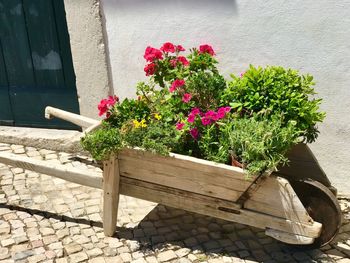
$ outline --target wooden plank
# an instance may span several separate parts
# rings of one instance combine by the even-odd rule
[[[260,183],[259,187],[252,195],[244,204],[244,208],[255,211],[271,215],[306,224],[312,224],[313,222],[312,218],[308,214],[306,210],[290,184],[286,179],[278,177],[272,175]]]
[[[128,158],[128,159],[120,159],[120,171],[122,176],[133,178],[145,181],[180,189],[190,191],[196,193],[228,200],[233,201],[237,200],[242,193],[242,191],[249,183],[242,180],[241,181],[226,177],[207,173],[199,172],[191,169],[187,169],[180,167],[176,167],[162,163],[150,161],[148,159],[142,160]]]
[[[298,245],[306,245],[311,244],[314,242],[315,238],[312,238],[294,234],[283,232],[285,231],[281,231],[273,229],[266,229],[265,233],[266,235],[285,243],[289,244]]]
[[[320,223],[315,222],[311,224],[305,224],[253,211],[243,209],[239,209],[239,205],[235,203],[208,197],[189,192],[182,191],[168,187],[145,182],[136,179],[126,178],[122,176],[121,179],[121,186],[120,190],[121,194],[143,199],[181,209],[230,221],[248,225],[262,229],[269,228],[283,231],[287,233],[296,234],[307,237],[314,238],[319,237],[322,226]]]
[[[27,157],[25,157],[9,153],[0,152],[0,162],[5,164],[33,171],[39,173],[46,174],[52,176],[75,183],[87,186],[102,189],[102,176],[99,176],[98,173],[87,170],[87,169],[83,170],[75,168],[71,168],[63,165],[58,164],[54,164],[39,160]]]
[[[103,222],[104,234],[107,236],[113,236],[116,229],[117,215],[118,211],[119,193],[119,181],[120,181],[118,160],[113,156],[108,160],[103,162],[103,168],[104,166],[103,175]]]
[[[37,82],[37,85],[46,87],[46,89],[59,88],[63,88],[65,84],[63,73],[63,69],[62,60],[58,43],[56,24],[54,13],[51,0],[38,0],[34,1],[30,0],[23,0],[23,6],[30,45],[35,77]]]

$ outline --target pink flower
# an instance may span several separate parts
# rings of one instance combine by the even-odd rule
[[[177,62],[178,61],[184,65],[184,66],[188,66],[189,64],[188,59],[187,61],[186,57],[182,56],[180,56],[177,58]]]
[[[191,113],[188,117],[187,121],[190,123],[193,123],[194,121],[196,116],[192,114]]]
[[[205,117],[209,119],[211,119],[215,118],[216,114],[216,112],[211,110],[209,110],[209,111],[205,113]]]
[[[205,45],[201,45],[199,48],[199,53],[207,53],[211,55],[212,56],[216,55],[215,54],[214,50],[213,49],[210,45],[204,44]]]
[[[191,110],[191,114],[193,115],[197,115],[202,113],[201,112],[199,108],[194,108]]]
[[[181,45],[177,45],[176,47],[176,51],[180,52],[181,51],[185,51],[185,50]]]
[[[198,129],[196,128],[194,128],[190,130],[190,134],[196,141],[198,139],[199,133]]]
[[[185,81],[183,80],[178,79],[174,80],[169,90],[170,92],[174,92],[178,87],[181,87],[185,85]]]
[[[229,106],[225,106],[227,107],[223,107],[225,108],[225,112],[228,113],[231,111],[231,107]]]
[[[212,123],[211,119],[207,118],[208,117],[203,117],[201,120],[202,124],[205,126],[210,125]]]
[[[242,72],[240,75],[241,78],[244,76],[245,72]]]
[[[107,112],[107,117],[109,117],[110,114],[107,111],[112,107],[113,107],[115,103],[119,101],[119,99],[118,97],[114,95],[115,96],[110,96],[106,99],[102,99],[98,105],[99,115],[100,116],[101,116]]]
[[[159,49],[162,50],[164,52],[169,52],[174,53],[175,51],[175,47],[172,43],[168,42],[164,43],[162,47]]]
[[[154,74],[156,70],[156,64],[154,63],[149,63],[151,64],[147,64],[144,68],[144,70],[146,74],[146,76],[149,76]]]
[[[163,55],[161,51],[157,49],[153,48],[149,46],[148,46],[145,51],[144,57],[148,62],[152,62],[157,59],[163,59]]]
[[[181,122],[178,122],[176,125],[176,129],[178,130],[182,130],[185,124]]]
[[[191,100],[192,96],[190,93],[185,93],[182,98],[182,101],[185,103],[187,103]]]
[[[222,107],[218,109],[217,114],[217,118],[220,119],[224,118],[226,114],[225,108],[223,107]]]
[[[170,60],[170,65],[175,68],[177,64],[177,59],[174,59]]]

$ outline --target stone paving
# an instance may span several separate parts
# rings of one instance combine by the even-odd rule
[[[19,262],[89,262],[93,263],[124,262],[142,263],[165,262],[213,262],[327,262],[350,263],[350,200],[345,197],[339,199],[344,215],[343,226],[339,234],[332,244],[320,249],[297,248],[283,244],[265,235],[263,230],[192,213],[121,195],[119,209],[117,234],[113,237],[104,237],[101,220],[101,197],[102,191],[68,182],[52,177],[0,164],[0,263]],[[82,169],[98,169],[88,163],[88,159],[73,157],[68,154],[14,145],[0,144],[0,151],[6,151],[54,163],[60,163]]]

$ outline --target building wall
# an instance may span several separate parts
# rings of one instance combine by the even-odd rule
[[[100,100],[109,94],[109,83],[107,65],[106,52],[103,34],[102,19],[100,13],[100,5],[98,0],[64,0],[68,29],[70,37],[70,41],[74,67],[76,78],[76,83],[81,114],[93,118],[98,118],[98,114],[97,105]]]
[[[350,109],[350,2],[346,0],[332,1],[314,1],[308,0],[282,1],[204,0],[101,0],[106,24],[114,92],[122,97],[133,96],[136,82],[145,79],[143,69],[145,62],[142,56],[147,45],[158,47],[167,40],[187,47],[194,47],[204,43],[213,45],[223,73],[228,77],[230,72],[238,73],[243,72],[249,64],[260,65],[280,65],[297,69],[301,72],[313,74],[317,83],[316,89],[320,97],[324,98],[322,109],[328,113],[324,123],[320,126],[321,134],[318,141],[311,146],[322,166],[334,184],[342,191],[348,191],[348,174],[350,170],[350,119],[349,115]]]

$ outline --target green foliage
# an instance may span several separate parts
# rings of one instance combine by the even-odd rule
[[[297,71],[276,66],[258,67],[257,68],[251,65],[241,78],[232,75],[233,80],[229,82],[228,87],[222,99],[222,103],[228,103],[243,115],[250,116],[254,113],[270,116],[280,114],[282,118],[283,126],[287,126],[289,122],[295,122],[295,127],[308,142],[314,141],[317,137],[318,131],[316,127],[317,122],[321,122],[325,118],[325,113],[318,110],[322,99],[314,99],[310,97],[316,93],[312,87],[314,84],[312,75],[299,75]]]
[[[290,123],[285,126],[279,117],[280,116],[273,116],[268,119],[263,116],[256,116],[249,118],[239,118],[232,122],[228,122],[223,126],[222,131],[224,140],[223,144],[227,144],[231,156],[238,157],[240,162],[244,164],[249,174],[258,174],[268,170],[275,170],[278,165],[284,165],[288,160],[285,156],[285,154],[292,146],[298,142],[298,137],[299,135],[294,125]]]
[[[86,134],[81,141],[83,148],[91,153],[92,157],[97,160],[103,160],[108,158],[110,154],[118,152],[122,147],[122,139],[119,130],[110,126],[105,124],[103,127],[90,134]]]

